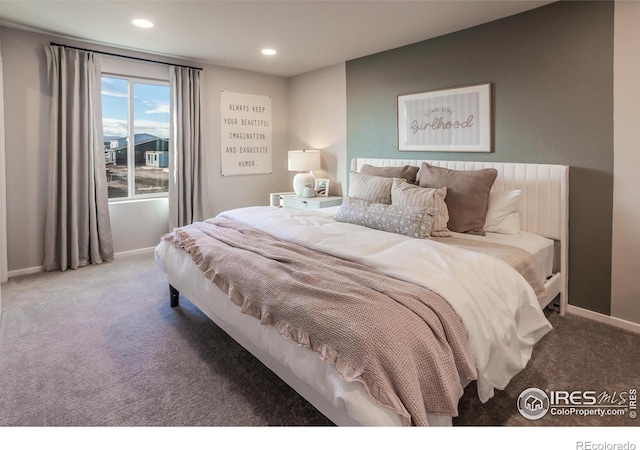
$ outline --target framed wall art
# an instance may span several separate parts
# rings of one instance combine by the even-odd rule
[[[484,84],[398,96],[398,147],[400,151],[440,151],[463,152],[490,152],[492,147],[491,84]]]

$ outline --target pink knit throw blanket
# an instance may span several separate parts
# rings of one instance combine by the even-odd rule
[[[310,349],[323,359],[333,364],[344,380],[361,382],[375,401],[399,414],[407,424],[428,426],[427,413],[457,417],[459,400],[463,393],[462,383],[477,378],[476,370],[464,327],[456,314],[446,301],[428,289],[390,277],[363,266],[277,239],[246,225],[225,218],[216,218],[179,228],[163,237],[188,253],[207,278],[225,292],[233,302],[241,307],[242,312],[254,316],[264,325],[274,326],[281,334]]]

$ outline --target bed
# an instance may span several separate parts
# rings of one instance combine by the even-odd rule
[[[542,312],[544,307],[557,307],[560,314],[564,314],[567,302],[568,196],[568,167],[556,165],[380,159],[358,159],[352,160],[352,172],[361,173],[364,167],[386,168],[427,165],[457,172],[495,169],[497,174],[491,186],[491,192],[519,191],[518,230],[514,235],[488,232],[484,236],[451,232],[459,246],[449,245],[446,236],[420,240],[336,220],[337,207],[318,210],[293,211],[272,207],[255,207],[226,211],[213,220],[216,227],[227,223],[238,224],[301,247],[382,272],[387,276],[412,285],[422,285],[425,272],[442,274],[428,288],[451,304],[464,327],[477,373],[471,374],[459,368],[454,399],[473,378],[478,380],[478,392],[482,401],[489,401],[495,389],[504,388],[511,378],[525,367],[535,343],[551,329]],[[415,425],[416,421],[401,403],[397,405],[372,390],[358,373],[356,377],[330,346],[308,345],[308,336],[293,335],[291,329],[277,322],[269,324],[263,315],[250,311],[252,304],[237,300],[224,282],[212,282],[210,266],[206,277],[200,261],[175,242],[163,239],[155,249],[156,259],[169,278],[171,306],[178,306],[180,295],[192,302],[220,327],[332,421],[338,425],[392,426]],[[474,251],[473,247],[484,240],[496,246],[516,246],[530,255],[544,287],[541,295],[524,275],[497,258]],[[451,425],[455,410],[426,410],[418,423],[424,425]],[[513,322],[508,331],[485,332],[483,321],[475,316],[503,315]],[[450,268],[447,261],[468,258],[480,267],[477,276],[469,276],[469,267]],[[427,264],[413,264],[409,271],[403,258],[409,253],[421,255],[424,262],[427,254],[439,255]],[[485,289],[478,288],[476,283],[485,283],[485,279],[499,278]],[[467,297],[481,306],[469,308]],[[503,304],[496,299],[509,298]]]

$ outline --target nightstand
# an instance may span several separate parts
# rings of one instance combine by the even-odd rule
[[[313,209],[324,208],[341,205],[342,201],[342,197],[337,196],[321,197],[313,197],[309,198],[293,195],[281,195],[281,204],[284,208],[301,210],[308,209]]]

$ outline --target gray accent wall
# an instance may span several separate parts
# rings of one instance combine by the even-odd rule
[[[534,10],[437,38],[347,62],[346,67],[347,109],[347,160],[357,157],[491,161],[561,164],[570,165],[570,203],[569,304],[610,315],[613,188],[613,62],[614,2],[558,2]],[[397,95],[407,94],[489,82],[492,84],[493,148],[492,153],[424,152],[399,152],[397,144]]]

